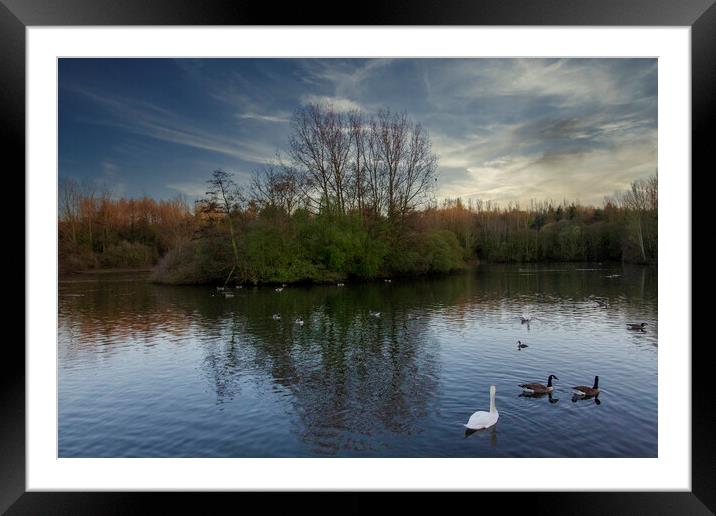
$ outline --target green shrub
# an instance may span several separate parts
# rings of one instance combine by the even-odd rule
[[[130,268],[145,267],[153,265],[158,260],[158,253],[157,249],[137,242],[130,242],[123,240],[117,244],[111,245],[104,250],[99,257],[100,264],[104,267],[113,268]]]
[[[430,272],[448,272],[464,268],[463,251],[454,233],[447,230],[437,230],[428,234],[425,248],[426,259]]]
[[[232,252],[228,240],[217,238],[205,238],[183,242],[167,253],[154,269],[151,276],[152,281],[170,284],[217,284],[225,281],[233,263]]]

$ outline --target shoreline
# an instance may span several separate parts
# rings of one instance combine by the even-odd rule
[[[406,275],[383,276],[372,278],[356,279],[344,278],[336,280],[324,281],[307,280],[290,282],[282,281],[260,282],[261,283],[246,282],[240,283],[230,282],[225,286],[230,287],[242,286],[249,287],[287,285],[313,286],[330,285],[338,283],[346,283],[359,284],[394,280],[417,279],[451,275],[477,269],[481,266],[494,266],[517,265],[525,267],[562,265],[571,264],[584,264],[604,266],[632,266],[652,268],[657,268],[659,263],[631,263],[619,261],[587,262],[575,261],[523,262],[493,262],[477,260],[472,260],[463,268],[447,272]],[[65,272],[60,271],[57,277],[79,275],[102,275],[128,273],[153,273],[154,268],[141,267],[143,268],[109,268],[82,270]],[[154,280],[149,281],[154,284],[169,286],[221,286],[221,282],[215,283],[173,283]]]
[[[67,271],[63,272],[60,270],[58,276],[66,275],[65,276],[69,275],[82,274],[86,275],[97,274],[125,273],[144,272],[152,272],[155,268],[104,268],[100,269],[93,269],[81,270]]]

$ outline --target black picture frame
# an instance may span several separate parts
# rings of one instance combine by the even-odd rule
[[[233,1],[144,0],[0,0],[0,96],[1,128],[6,157],[15,158],[16,170],[25,167],[25,32],[27,26],[150,25],[456,25],[643,26],[691,26],[692,120],[692,182],[697,169],[703,174],[712,169],[708,128],[714,117],[716,77],[716,0],[514,0],[425,2],[403,1],[374,6],[365,1],[350,18],[326,19],[336,9],[324,9],[322,5],[298,3],[284,6]],[[149,500],[163,504],[164,513],[173,507],[192,508],[186,493],[119,493],[25,492],[25,353],[18,338],[6,344],[1,363],[0,422],[0,511],[9,514],[124,514],[149,511]],[[531,512],[578,514],[712,514],[716,509],[714,423],[712,397],[708,395],[692,395],[692,492],[470,493],[459,497],[474,505],[476,495],[482,504],[498,502],[502,511],[528,507]],[[706,372],[709,342],[696,345],[691,344],[692,368],[692,393],[709,393],[709,377]],[[242,503],[270,504],[273,509],[288,507],[295,511],[305,497],[298,495],[280,503],[272,493],[243,493]],[[376,493],[349,493],[355,502],[341,500],[340,504],[353,512],[373,506]],[[201,513],[224,501],[234,493],[218,493],[200,500]],[[412,503],[425,503],[421,493],[411,495]],[[322,497],[322,504],[329,508],[333,502]],[[23,181],[17,188],[26,193]]]

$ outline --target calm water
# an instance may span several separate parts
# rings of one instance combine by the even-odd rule
[[[548,266],[481,266],[477,270],[447,277],[337,286],[289,287],[279,294],[269,287],[236,289],[233,298],[215,295],[210,287],[171,287],[148,284],[145,274],[83,275],[59,282],[59,456],[64,457],[399,457],[657,457],[657,277],[655,269],[589,264],[561,264]],[[489,385],[497,385],[498,425],[466,436],[463,425],[474,411],[489,409]],[[517,383],[545,382],[550,373],[559,377],[553,398],[524,398]],[[598,374],[602,391],[598,399],[572,401],[570,386],[591,383]],[[625,322],[648,322],[646,333],[626,330]],[[608,298],[608,308],[600,308],[591,296]],[[522,312],[533,315],[529,325],[520,322]],[[306,321],[303,328],[293,323],[298,315]],[[518,338],[529,346],[518,351]],[[380,318],[370,316],[369,311],[382,311]]]

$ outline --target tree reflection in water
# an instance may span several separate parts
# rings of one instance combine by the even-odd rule
[[[97,432],[97,443],[118,428],[141,445],[145,442],[136,432],[135,407],[159,408],[147,436],[171,427],[167,421],[185,426],[180,438],[171,435],[156,447],[162,453],[206,453],[213,456],[270,455],[365,455],[462,456],[477,451],[471,442],[461,449],[461,431],[443,424],[458,414],[460,420],[473,409],[471,381],[513,381],[514,368],[531,368],[533,360],[548,359],[550,367],[573,365],[570,353],[592,353],[589,341],[569,340],[589,328],[598,331],[603,347],[612,343],[611,321],[585,301],[592,295],[608,298],[617,338],[624,348],[610,347],[609,351],[633,362],[623,361],[624,378],[630,378],[657,347],[655,271],[625,268],[619,281],[603,277],[605,272],[543,270],[538,274],[492,266],[469,273],[439,278],[416,278],[383,283],[304,287],[288,286],[279,294],[271,287],[235,289],[233,298],[214,296],[212,287],[166,287],[129,279],[105,278],[59,283],[59,363],[63,414],[95,416],[84,408],[89,401],[93,410],[106,408],[117,413],[117,402],[127,416],[122,426],[107,426],[107,433]],[[551,421],[541,407],[579,408],[588,402],[558,405],[559,395],[519,397],[511,397],[513,412]],[[513,343],[528,331],[518,320],[526,305],[534,317],[528,356],[515,354]],[[520,428],[502,425],[502,454],[518,454]],[[260,432],[270,433],[272,424],[280,425],[284,448],[274,451]],[[648,320],[653,332],[646,334],[624,331],[623,320]],[[85,425],[71,423],[81,430],[71,444],[82,450]],[[624,397],[612,396],[606,410],[615,410]],[[113,384],[132,387],[132,392],[118,394]],[[101,385],[108,385],[103,397],[93,396]],[[496,446],[495,429],[485,432]],[[299,317],[306,321],[302,327],[293,322]],[[233,443],[232,432],[244,432]],[[82,394],[80,404],[70,393]],[[547,339],[547,334],[568,339]]]

